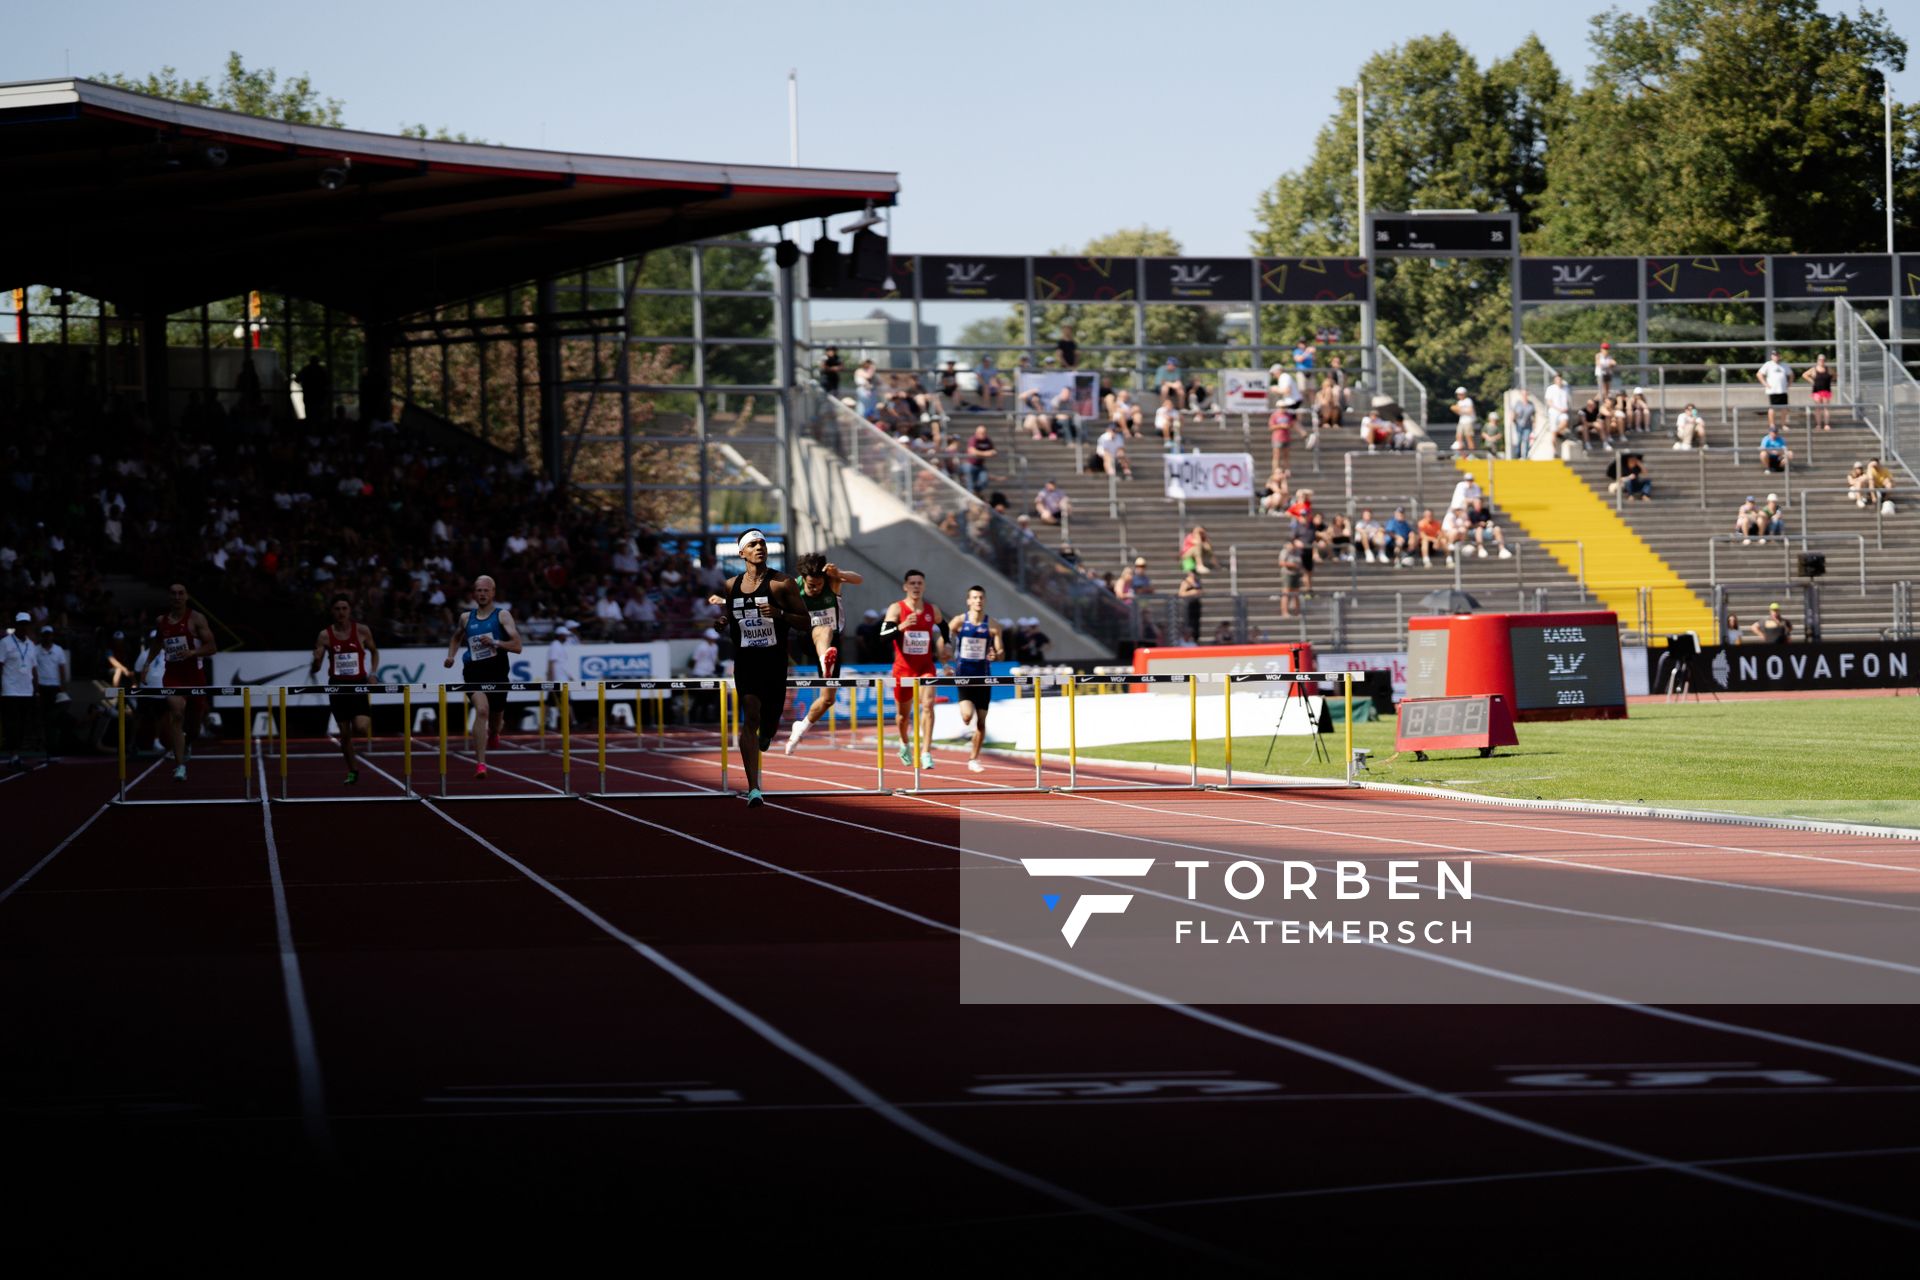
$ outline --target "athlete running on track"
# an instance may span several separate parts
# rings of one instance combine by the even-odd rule
[[[745,571],[724,583],[724,593],[708,596],[709,603],[724,607],[726,627],[735,647],[735,686],[738,692],[741,718],[739,749],[748,784],[747,802],[751,808],[765,803],[761,788],[761,755],[771,746],[787,696],[788,651],[790,628],[806,629],[811,623],[792,580],[768,570],[766,537],[755,528],[740,535],[737,552],[746,563]]]
[[[1004,659],[1004,649],[1001,628],[986,613],[986,593],[981,585],[968,588],[966,615],[951,620],[949,627],[955,660],[955,674],[961,677],[991,675],[991,662]],[[972,733],[968,769],[975,773],[985,772],[980,760],[992,690],[989,685],[962,685],[958,688],[961,701],[959,712],[962,722],[971,725]]]
[[[897,726],[901,744],[899,754],[904,765],[912,766],[914,750],[919,750],[921,768],[932,769],[934,762],[930,752],[933,688],[928,684],[915,684],[910,698],[900,676],[933,676],[937,657],[944,661],[946,646],[938,607],[925,600],[925,574],[917,569],[910,569],[903,577],[904,598],[890,605],[883,619],[880,635],[892,642],[894,653],[893,668]],[[912,715],[915,697],[920,701],[922,725],[918,743],[912,742]]]
[[[813,651],[817,655],[821,677],[837,677],[840,637],[844,616],[841,600],[841,587],[863,583],[863,575],[840,569],[819,553],[811,553],[801,558],[801,602],[809,618]],[[821,718],[837,695],[837,689],[827,688],[814,698],[805,715],[796,718],[784,751],[790,755],[806,731]]]
[[[493,578],[482,574],[473,584],[474,609],[464,612],[455,629],[443,665],[450,669],[464,644],[463,683],[507,683],[511,678],[511,655],[522,652],[522,640],[508,609],[494,605],[495,585]],[[500,720],[504,717],[507,700],[505,692],[493,693],[475,692],[468,695],[473,708],[472,732],[476,762],[475,778],[487,777],[486,749],[498,742]]]
[[[308,677],[311,681],[325,665],[328,684],[357,685],[371,683],[379,667],[378,648],[369,627],[354,620],[351,597],[341,592],[330,600],[331,621],[317,636]],[[339,729],[346,768],[345,784],[356,784],[358,779],[355,739],[372,733],[370,694],[345,692],[329,695],[329,706]]]
[[[209,684],[210,658],[218,649],[205,615],[191,608],[188,589],[179,582],[169,585],[170,608],[159,617],[152,643],[153,651],[164,656],[162,686],[168,689],[189,690]],[[204,695],[169,694],[165,732],[176,762],[173,778],[177,781],[185,780],[188,743],[196,735],[205,709]]]

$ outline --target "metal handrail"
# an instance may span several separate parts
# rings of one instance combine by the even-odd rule
[[[1792,544],[1797,538],[1803,552],[1811,542],[1845,542],[1850,540],[1856,543],[1858,555],[1858,592],[1863,596],[1868,595],[1866,545],[1864,534],[1807,534],[1803,532],[1799,534],[1766,535],[1758,540],[1762,543],[1771,538],[1777,538],[1781,544],[1783,575],[1791,580],[1791,566]],[[1709,554],[1709,587],[1716,588],[1723,585],[1718,577],[1717,564],[1717,547],[1721,542],[1730,543],[1736,539],[1743,539],[1742,545],[1752,540],[1749,536],[1736,533],[1710,535],[1707,543]]]
[[[1800,500],[1800,526],[1803,536],[1806,535],[1808,515],[1807,510],[1809,496],[1816,493],[1828,493],[1852,496],[1856,491],[1843,487],[1803,488],[1799,490]],[[1872,508],[1875,524],[1875,550],[1884,550],[1884,500],[1874,499],[1867,504]]]
[[[1385,390],[1387,374],[1389,370],[1404,384],[1410,384],[1417,390],[1419,407],[1418,423],[1423,429],[1430,425],[1429,408],[1429,392],[1425,385],[1384,345],[1376,345],[1382,365],[1380,380],[1381,390]],[[1394,401],[1404,410],[1407,406],[1402,395],[1394,395]]]

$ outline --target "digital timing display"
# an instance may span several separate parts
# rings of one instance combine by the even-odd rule
[[[1517,708],[1522,711],[1573,707],[1624,706],[1625,694],[1617,624],[1514,627],[1509,632]]]
[[[1369,248],[1373,255],[1469,257],[1474,256],[1509,256],[1517,252],[1515,220],[1511,215],[1377,215],[1372,221],[1372,242]]]
[[[1444,696],[1447,691],[1447,670],[1450,636],[1448,630],[1437,628],[1410,629],[1408,639],[1409,649],[1405,696],[1411,698],[1431,698]]]
[[[1436,699],[1404,703],[1399,711],[1398,736],[1403,739],[1419,739],[1486,735],[1490,719],[1490,700],[1484,696]]]

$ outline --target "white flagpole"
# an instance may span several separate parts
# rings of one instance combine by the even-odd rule
[[[797,69],[790,69],[788,81],[789,133],[790,166],[799,167],[799,136],[798,113]]]

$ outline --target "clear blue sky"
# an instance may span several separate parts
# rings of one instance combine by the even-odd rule
[[[253,65],[309,74],[324,93],[344,100],[349,125],[386,132],[415,121],[521,146],[732,162],[787,162],[786,71],[800,71],[802,163],[899,171],[903,185],[894,243],[904,251],[1042,252],[1141,223],[1171,230],[1191,254],[1245,254],[1257,192],[1306,158],[1336,92],[1372,50],[1449,28],[1484,61],[1507,52],[1532,28],[1576,81],[1586,78],[1588,18],[1602,3],[1433,5],[1430,0],[1374,0],[1366,6],[1285,6],[1251,0],[1046,5],[985,0],[964,5],[709,3],[347,0],[320,3],[80,0],[60,5],[6,1],[0,82],[174,67],[191,76],[215,75],[231,48]],[[1894,82],[1903,100],[1920,94],[1920,56]],[[1919,47],[1920,22],[1886,6]]]

